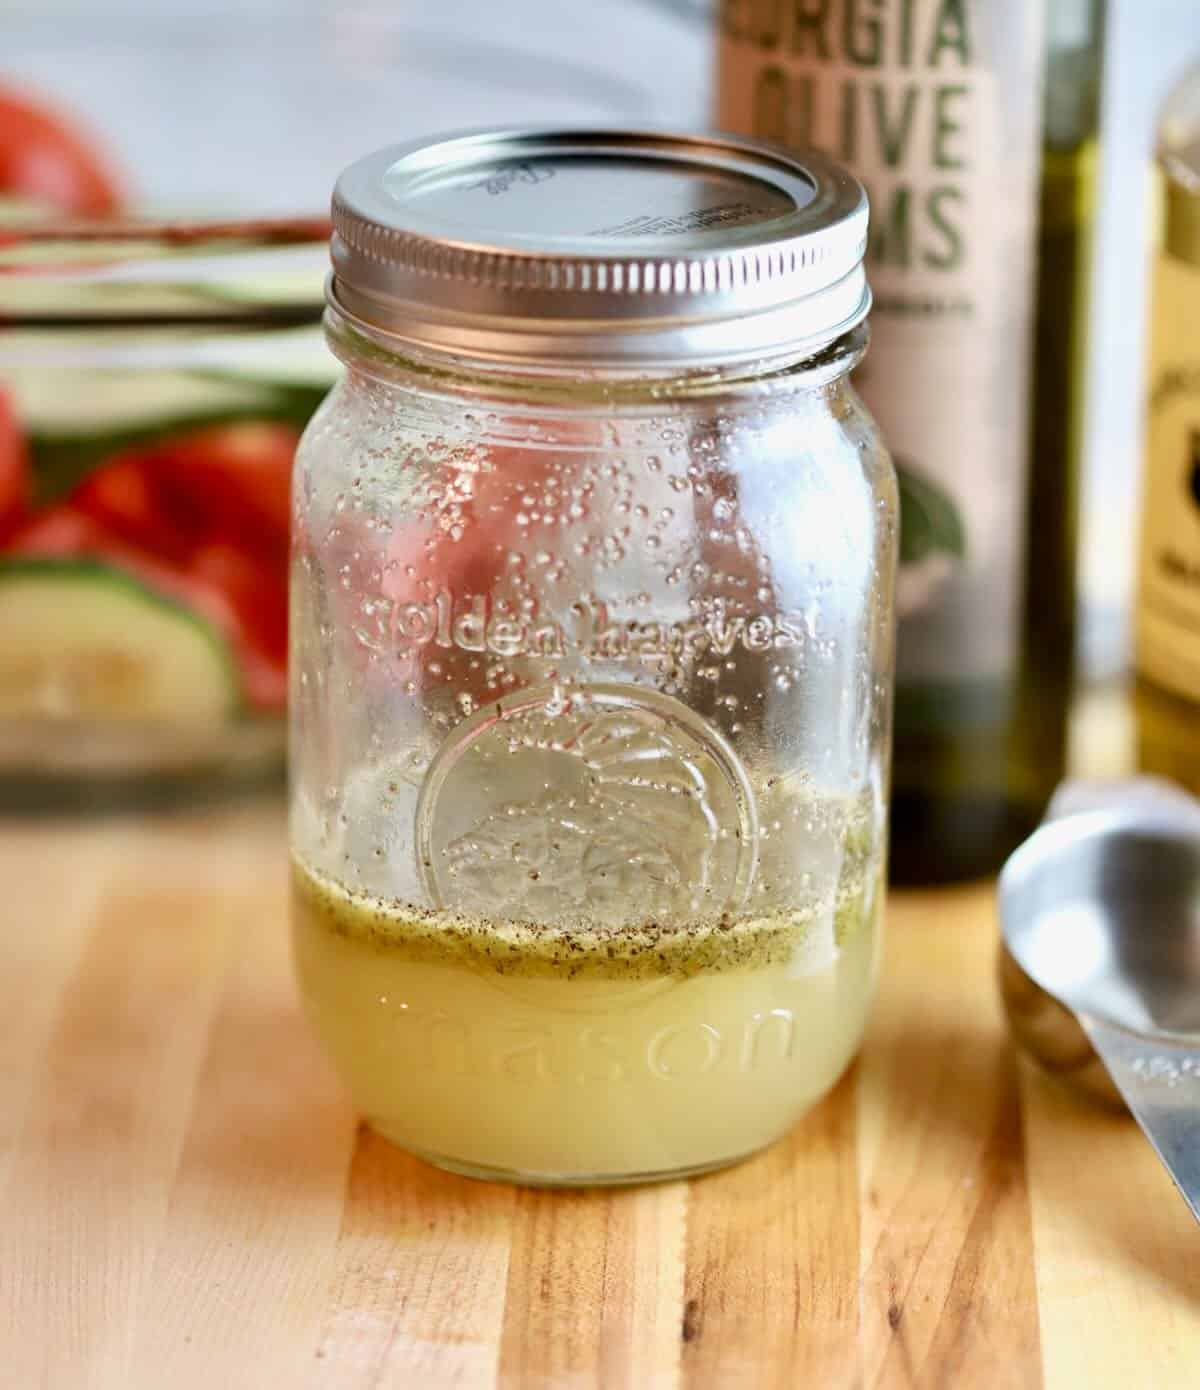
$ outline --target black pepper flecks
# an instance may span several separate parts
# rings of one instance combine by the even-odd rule
[[[486,969],[501,975],[548,978],[628,979],[672,976],[684,979],[711,972],[787,965],[831,906],[816,904],[736,917],[726,913],[708,920],[646,922],[614,926],[597,923],[551,924],[491,921],[401,902],[390,902],[339,884],[314,872],[297,857],[292,872],[294,910],[302,926],[328,932],[361,947],[418,962]],[[873,854],[865,842],[847,853],[832,909],[835,945],[844,945],[873,912],[878,895]]]

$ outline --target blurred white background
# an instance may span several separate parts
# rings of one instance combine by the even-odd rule
[[[119,152],[140,194],[173,207],[292,211],[321,207],[339,167],[367,149],[442,128],[511,120],[665,121],[704,125],[711,107],[711,27],[701,0],[240,0],[0,0],[0,77],[45,89],[89,119]],[[1200,56],[1200,0],[1112,0],[1105,97],[1106,159],[1101,205],[1082,573],[1086,667],[1095,679],[1118,673],[1126,659],[1139,486],[1148,163],[1156,108],[1183,67]]]

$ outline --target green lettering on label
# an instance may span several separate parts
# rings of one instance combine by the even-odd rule
[[[809,55],[828,61],[834,56],[829,39],[829,23],[832,7],[832,0],[794,0],[791,52],[796,55]]]
[[[874,112],[874,122],[884,163],[890,168],[897,168],[904,160],[913,127],[919,94],[919,89],[916,84],[910,84],[904,92],[899,112],[894,122],[889,112],[889,92],[883,83],[874,85],[871,92]]]
[[[944,247],[941,251],[926,250],[922,256],[923,264],[930,269],[948,271],[958,269],[963,262],[965,246],[962,230],[950,209],[961,210],[965,200],[961,189],[950,187],[943,187],[933,191],[928,198],[928,210],[931,224],[944,239]]]
[[[884,39],[884,30],[882,22],[878,17],[883,0],[845,0],[843,39],[843,47],[848,58],[859,65],[870,67],[878,66],[883,61]],[[869,7],[877,17],[872,18],[860,12]]]
[[[904,185],[892,190],[886,205],[871,200],[874,211],[872,231],[869,248],[869,257],[873,263],[907,269],[911,262],[911,190]]]
[[[942,0],[931,39],[928,64],[932,69],[939,66],[943,53],[956,55],[964,67],[971,63],[970,45],[965,0]]]
[[[787,55],[783,62],[756,63],[752,81],[752,130],[761,137],[798,147],[819,149],[855,168],[874,167],[879,177],[879,196],[873,199],[869,261],[878,269],[947,273],[961,270],[967,259],[968,194],[950,176],[968,171],[977,111],[973,86],[968,79],[941,81],[924,77],[924,70],[971,64],[973,0],[720,0],[725,27],[763,47],[780,46]]]
[[[841,141],[837,157],[849,164],[856,162],[858,158],[858,112],[859,108],[857,88],[853,82],[844,82],[841,89]]]
[[[756,41],[762,49],[772,50],[778,47],[781,39],[781,0],[756,0],[754,8],[754,28]]]
[[[901,0],[900,7],[900,62],[903,67],[911,68],[913,60],[913,0]]]
[[[937,88],[934,99],[935,107],[934,133],[932,153],[934,166],[944,170],[959,170],[965,168],[965,159],[962,154],[951,149],[950,144],[954,136],[962,136],[965,130],[964,113],[954,108],[967,100],[970,88],[961,84]]]

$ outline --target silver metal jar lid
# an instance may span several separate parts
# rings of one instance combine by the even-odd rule
[[[334,190],[330,303],[357,328],[393,348],[426,348],[519,365],[617,368],[722,365],[822,347],[863,320],[871,304],[863,267],[868,218],[866,192],[846,171],[815,153],[797,155],[771,144],[724,135],[521,128],[461,134],[386,148],[349,166]]]

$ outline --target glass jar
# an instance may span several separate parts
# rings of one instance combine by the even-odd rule
[[[285,739],[287,576],[290,472],[301,429],[337,376],[319,331],[326,219],[62,224],[43,217],[7,231],[0,246],[0,805],[67,807],[183,798],[281,774]]]
[[[834,1084],[859,1046],[875,979],[885,839],[897,506],[893,468],[847,375],[865,350],[864,193],[835,166],[738,139],[526,130],[386,150],[351,167],[338,183],[327,337],[347,372],[309,425],[297,457],[294,497],[290,711],[295,958],[306,1011],[372,1126],[400,1145],[454,1171],[533,1183],[632,1182],[704,1171],[767,1145]]]

